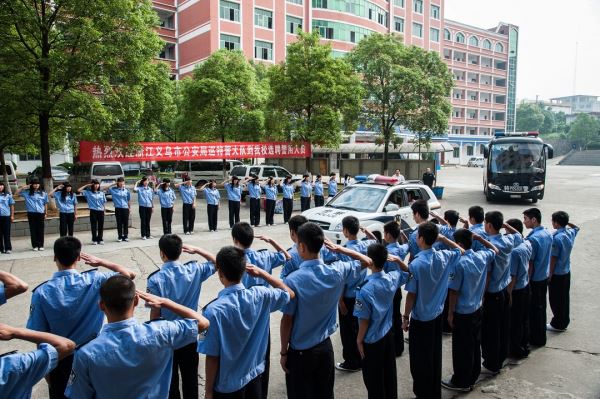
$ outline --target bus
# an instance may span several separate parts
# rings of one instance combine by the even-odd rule
[[[538,132],[516,132],[512,133],[497,133],[493,139],[484,147],[485,169],[483,181],[483,190],[487,201],[492,201],[498,199],[530,199],[534,203],[544,198],[546,171],[546,160],[553,157],[553,147],[543,142],[538,136]]]

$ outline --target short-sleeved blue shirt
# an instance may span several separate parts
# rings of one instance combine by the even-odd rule
[[[301,182],[300,191],[301,197],[310,197],[312,192],[312,186],[311,182],[305,181],[304,180]]]
[[[100,211],[104,211],[106,202],[107,202],[106,197],[104,192],[100,190],[94,192],[88,189],[83,190],[83,194],[87,201],[90,210]]]
[[[250,197],[255,199],[259,199],[261,195],[261,187],[259,183],[258,182],[250,181],[247,185]]]
[[[531,277],[531,281],[541,281],[547,279],[549,275],[549,268],[552,249],[553,238],[549,231],[541,225],[531,231],[527,238],[532,243],[532,255],[531,260],[533,263],[533,272]]]
[[[247,262],[271,274],[273,269],[284,264],[286,259],[283,253],[266,250],[256,251],[250,248],[244,250]],[[246,287],[251,287],[257,285],[261,285],[268,286],[269,284],[261,278],[254,277],[244,272],[241,283]]]
[[[515,284],[513,289],[517,290],[525,288],[529,283],[529,262],[531,257],[532,251],[531,243],[527,240],[525,240],[515,247],[511,253],[510,258],[510,274],[516,279]]]
[[[179,184],[179,189],[183,204],[193,204],[196,197],[196,189],[193,185],[181,184],[180,186]]]
[[[6,301],[7,301],[5,292],[4,283],[0,281],[0,306],[6,303]]]
[[[552,251],[552,256],[556,258],[556,261],[554,269],[554,275],[564,275],[570,272],[570,257],[574,242],[580,228],[560,228],[553,234]]]
[[[323,184],[322,180],[316,180],[313,185],[314,193],[315,196],[322,196],[324,195]]]
[[[29,189],[25,189],[20,192],[20,195],[25,199],[25,203],[26,211],[32,213],[45,213],[45,206],[48,202],[48,196],[46,192],[39,190],[35,191],[31,196]]]
[[[445,237],[451,241],[454,241],[454,234],[456,231],[456,227],[453,227],[449,225],[440,225],[439,227],[438,225],[438,230],[439,234]],[[450,247],[446,244],[440,241],[436,241],[433,246],[433,248],[437,250],[441,250],[450,249]]]
[[[478,310],[481,306],[487,278],[487,273],[495,256],[495,252],[488,249],[484,249],[476,252],[471,249],[465,252],[456,265],[454,272],[450,274],[449,284],[449,288],[459,293],[455,309],[455,312],[461,314],[470,314]]]
[[[389,255],[393,255],[398,257],[403,260],[405,259],[408,252],[408,244],[400,244],[397,242],[396,242],[385,245]],[[395,270],[400,270],[398,264],[394,262],[386,262],[384,268],[384,272],[388,273]]]
[[[17,353],[0,357],[0,398],[15,399],[27,399],[31,398],[32,390],[33,386],[38,383],[41,379],[57,366],[58,362],[58,353],[54,347],[46,343],[43,343],[39,345],[37,350],[26,353]]]
[[[480,236],[487,239],[487,234],[483,223],[479,223],[479,224],[472,225],[469,229],[471,232]],[[485,248],[481,242],[477,241],[473,241],[472,249],[476,252]]]
[[[131,195],[130,191],[126,188],[110,187],[108,192],[111,194],[113,202],[115,208],[128,209],[129,207],[129,203],[131,199]]]
[[[135,188],[138,194],[138,202],[139,206],[144,207],[153,207],[153,203],[154,191],[151,187],[147,186],[147,188],[141,185]]]
[[[511,253],[515,247],[519,245],[524,240],[520,234],[497,234],[487,238],[499,251],[492,263],[490,271],[491,273],[489,282],[487,292],[492,293],[496,293],[504,289],[509,285],[511,280],[510,267]]]
[[[61,190],[54,193],[54,195],[56,200],[56,204],[58,209],[60,213],[74,213],[76,207],[78,202],[75,193],[72,193],[72,195],[67,195],[63,198]]]
[[[410,233],[409,238],[408,244],[409,246],[409,253],[411,254],[413,258],[421,251],[417,243],[418,233],[418,226],[416,226],[414,230]]]
[[[174,190],[170,188],[166,190],[160,188],[155,191],[155,192],[158,197],[159,197],[159,201],[161,206],[161,208],[172,208],[176,199],[176,196]]]
[[[220,199],[220,194],[217,188],[212,189],[207,187],[204,190],[205,198],[208,205],[219,205]]]
[[[294,191],[295,189],[293,184],[292,183],[288,184],[282,183],[283,198],[290,199],[294,198],[293,197]]]
[[[291,273],[298,270],[303,260],[300,256],[297,249],[297,245],[294,243],[288,251],[289,256],[290,254],[290,259],[285,262],[280,277],[283,279]],[[338,256],[333,252],[329,250],[323,245],[320,251],[320,257],[324,263],[330,263],[339,260]]]
[[[228,200],[231,201],[240,202],[241,200],[241,194],[242,188],[238,185],[234,185],[230,183],[225,183],[225,188],[227,192]]]
[[[366,268],[362,270],[357,279],[353,280],[347,282],[343,295],[344,297],[349,298],[355,298],[356,296],[357,287],[364,282],[367,275],[367,270]],[[350,249],[365,255],[367,254],[368,247],[372,244],[377,243],[377,240],[368,239],[366,240],[348,240],[344,246]],[[345,255],[339,255],[339,259],[343,261],[351,261],[354,259]]]
[[[328,196],[330,197],[334,197],[337,193],[337,183],[334,179],[330,179],[328,183]]]
[[[264,193],[265,191],[266,199],[269,200],[276,200],[278,191],[277,186],[273,185],[265,185],[263,188]]]
[[[11,211],[10,207],[14,205],[15,203],[13,196],[10,194],[0,194],[0,216],[9,216],[11,215]]]

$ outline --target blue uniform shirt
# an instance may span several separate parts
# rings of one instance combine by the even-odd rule
[[[104,211],[105,207],[105,203],[107,202],[106,197],[104,192],[99,190],[94,192],[86,189],[82,192],[87,201],[89,209],[99,211]]]
[[[197,311],[202,282],[214,274],[216,270],[214,264],[210,262],[200,263],[196,261],[191,261],[184,264],[177,261],[174,261],[163,264],[160,270],[151,274],[148,278],[147,291],[152,294],[170,299],[177,303]],[[181,319],[176,314],[167,309],[161,309],[161,317],[167,320],[172,320]]]
[[[330,180],[328,183],[328,193],[329,197],[332,197],[336,195],[337,193],[337,182],[334,180]]]
[[[261,187],[259,183],[258,182],[250,181],[247,185],[250,197],[252,198],[259,199],[261,194]]]
[[[208,205],[219,205],[220,199],[220,194],[217,188],[212,189],[207,187],[204,190],[206,200]]]
[[[138,202],[139,206],[144,207],[153,207],[153,201],[154,191],[151,187],[137,186],[136,190],[138,194]]]
[[[317,196],[324,196],[323,183],[321,180],[316,180],[313,185],[314,191],[314,195]]]
[[[0,398],[21,399],[31,399],[32,387],[58,365],[58,353],[54,347],[46,343],[43,343],[39,345],[37,350],[26,353],[19,353],[0,357]]]
[[[131,198],[130,191],[126,188],[110,187],[109,189],[115,208],[119,208],[128,209],[129,207],[129,202]]]
[[[241,202],[241,188],[239,184],[234,186],[234,185],[230,183],[225,183],[225,188],[227,192],[227,196],[229,201]]]
[[[268,185],[265,185],[263,188],[264,193],[265,191],[266,199],[269,200],[276,200],[278,191],[277,186],[273,185],[272,186]]]
[[[284,314],[295,316],[290,339],[290,346],[296,350],[303,350],[311,348],[327,339],[337,329],[336,316],[337,305],[345,284],[349,281],[357,279],[361,269],[360,261],[344,262],[335,262],[329,265],[324,264],[322,259],[303,261],[299,269],[286,277],[285,282],[297,295],[282,310]]]
[[[176,196],[174,190],[170,189],[164,190],[164,192],[162,188],[160,188],[154,192],[158,195],[160,204],[162,208],[172,208],[176,199]]]
[[[479,224],[472,225],[469,229],[471,232],[476,234],[482,237],[487,239],[487,234],[483,223],[479,223]],[[472,247],[473,251],[475,251],[476,252],[485,248],[479,241],[473,241]]]
[[[409,251],[413,258],[421,251],[417,243],[418,231],[418,226],[416,226],[414,230],[410,233],[409,238],[408,244],[409,246]]]
[[[441,225],[439,226],[438,227],[438,233],[443,236],[452,241],[454,241],[454,234],[456,231],[456,227],[453,227],[449,225]],[[451,249],[449,246],[442,242],[438,241],[436,242],[435,242],[433,246],[436,250],[440,250]]]
[[[381,271],[373,273],[366,278],[365,284],[360,287],[357,293],[354,310],[354,316],[360,319],[365,319],[370,321],[364,340],[365,343],[373,344],[383,338],[389,331],[392,325],[392,304],[395,292],[408,280],[408,273],[400,271],[394,271],[387,273]]]
[[[448,288],[449,276],[454,269],[456,264],[460,258],[461,253],[458,249],[438,251],[431,249],[420,251],[409,265],[409,269],[411,273],[411,277],[405,287],[406,292],[416,293],[416,298],[412,313],[412,317],[420,321],[429,321],[434,319],[442,313]]]
[[[283,198],[290,199],[294,198],[293,197],[294,191],[295,189],[292,183],[288,184],[282,183]]]
[[[284,264],[286,260],[284,254],[280,252],[275,252],[266,250],[256,251],[250,248],[244,250],[247,262],[260,268],[271,274],[273,269]],[[246,287],[251,287],[257,285],[261,285],[268,286],[269,284],[265,281],[263,279],[251,276],[247,273],[244,273],[241,283]]]
[[[385,245],[389,255],[399,256],[398,257],[403,260],[405,259],[408,252],[408,244],[401,245],[397,242],[396,242]],[[386,262],[383,270],[387,273],[396,270],[400,270],[398,264],[394,262]]]
[[[363,283],[367,275],[367,270],[365,267],[358,276],[358,278],[348,282],[345,287],[344,291],[343,296],[347,298],[352,298],[356,297],[356,292],[359,285]],[[371,244],[377,243],[377,240],[350,240],[346,242],[345,247],[360,253],[366,255],[368,248]],[[339,258],[343,261],[353,261],[354,259],[345,255],[340,255]]]
[[[78,203],[76,194],[74,193],[71,195],[66,195],[63,199],[61,190],[54,193],[54,195],[56,200],[56,204],[58,209],[60,213],[74,213],[76,205]]]
[[[198,334],[198,321],[189,319],[172,321],[161,320],[140,324],[133,317],[122,321],[106,324],[97,338],[80,348],[75,355],[72,372],[65,394],[68,398],[82,399],[145,398],[160,399],[167,398],[171,379],[173,351],[196,341]]]
[[[301,182],[300,191],[301,197],[310,197],[311,195],[312,189],[312,185],[310,182],[302,180],[304,181]]]
[[[222,393],[229,393],[239,390],[265,371],[265,358],[269,337],[268,332],[270,321],[270,313],[280,309],[290,301],[289,293],[283,290],[257,286],[246,289],[243,284],[235,284],[220,291],[217,299],[209,304],[204,311],[204,316],[210,321],[210,326],[204,337],[198,341],[198,351],[207,355],[219,357],[219,368],[214,387],[215,391]]]
[[[489,282],[487,292],[492,293],[496,293],[504,289],[509,285],[511,280],[510,267],[511,253],[515,247],[519,245],[524,240],[520,234],[497,234],[487,238],[499,251],[494,260],[491,267],[491,273]]]
[[[525,288],[529,283],[529,262],[531,257],[532,251],[531,243],[525,239],[522,243],[515,247],[511,253],[510,262],[510,274],[515,277],[515,284],[513,289],[516,290]]]
[[[303,260],[300,256],[297,249],[297,245],[294,243],[288,251],[289,256],[290,254],[290,259],[285,262],[283,269],[280,275],[282,279],[284,278],[294,271],[298,270]],[[320,257],[324,263],[330,263],[339,260],[337,254],[331,251],[323,244],[320,251]]]
[[[532,255],[531,260],[533,263],[533,272],[531,278],[532,281],[541,281],[547,279],[549,276],[549,267],[553,240],[552,236],[548,230],[542,226],[538,226],[537,228],[533,229],[527,237],[527,239],[532,243]]]
[[[6,303],[6,297],[5,292],[4,283],[0,281],[0,306]]]
[[[101,273],[96,270],[80,273],[73,268],[61,271],[55,272],[52,279],[38,287],[33,291],[27,328],[39,331],[51,333],[69,338],[79,345],[87,342],[96,337],[102,326],[104,315],[98,306],[100,288],[105,281],[117,273]]]
[[[26,189],[21,191],[20,195],[24,198],[25,202],[26,211],[33,213],[45,213],[45,206],[48,202],[48,196],[46,192],[40,190],[36,191],[31,196],[29,189]]]
[[[11,212],[10,207],[15,204],[14,197],[10,194],[0,194],[0,216],[10,216]]]
[[[193,185],[181,184],[180,186],[179,184],[179,189],[183,204],[193,204],[196,197],[196,189]]]
[[[560,228],[553,234],[552,253],[551,255],[556,258],[554,273],[556,275],[564,275],[570,272],[570,257],[574,242],[580,228]]]
[[[487,273],[496,254],[492,250],[486,249],[476,252],[471,249],[466,251],[455,266],[454,272],[450,274],[449,288],[459,293],[455,309],[455,312],[461,314],[470,314],[478,310],[481,306],[487,278]]]

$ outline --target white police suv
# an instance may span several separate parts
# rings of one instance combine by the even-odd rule
[[[410,205],[418,199],[423,199],[428,202],[430,209],[439,209],[441,205],[430,188],[419,181],[412,181],[398,182],[397,178],[378,175],[370,175],[366,177],[355,176],[356,183],[346,187],[324,206],[310,209],[302,213],[306,218],[320,226],[324,231],[326,238],[340,245],[346,241],[342,232],[342,219],[347,216],[354,216],[358,218],[362,226],[377,234],[383,235],[383,225],[390,221],[395,220],[400,223],[403,230],[410,230],[415,226]]]

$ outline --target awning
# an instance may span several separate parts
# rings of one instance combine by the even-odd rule
[[[313,153],[327,154],[328,153],[359,154],[370,153],[384,153],[384,146],[373,143],[347,143],[345,144],[341,144],[340,147],[336,149],[313,146]],[[454,147],[448,142],[433,142],[427,147],[421,145],[421,153],[429,153],[452,152]],[[389,145],[389,153],[418,153],[419,151],[418,145],[406,142],[397,146]]]

